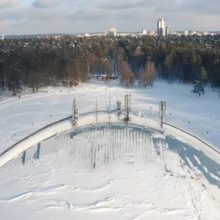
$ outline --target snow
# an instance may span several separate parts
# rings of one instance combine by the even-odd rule
[[[108,108],[109,84],[90,83],[81,85],[80,87],[71,89],[61,88],[56,89],[52,88],[46,88],[40,93],[32,95],[25,95],[18,98],[6,99],[0,103],[0,130],[2,131],[0,135],[1,141],[1,149],[6,149],[19,140],[36,130],[50,123],[63,118],[71,114],[72,99],[76,98],[81,113],[95,110],[95,100],[97,96],[99,106],[103,109]],[[136,88],[127,89],[114,84],[111,85],[111,103],[115,106],[115,100],[118,99],[124,100],[124,94],[132,94],[132,109],[142,112],[143,116],[158,118],[158,105],[160,100],[167,101],[167,121],[194,133],[215,146],[220,147],[220,138],[218,137],[220,132],[220,117],[219,113],[220,105],[220,101],[217,93],[207,88],[205,96],[198,97],[190,92],[192,85],[169,84],[162,82],[156,82],[153,88],[142,89]]]
[[[22,153],[15,159],[0,168],[0,205],[1,219],[81,219],[164,219],[211,219],[216,220],[220,219],[220,167],[218,155],[206,149],[202,143],[167,126],[163,135],[155,130],[145,129],[133,126],[127,127],[119,124],[115,127],[105,123],[95,127],[85,127],[72,134],[68,132],[43,141],[40,146],[39,160],[37,159],[38,139],[32,143],[33,147],[27,150],[25,158],[22,165]],[[133,121],[137,124],[149,123],[149,127],[160,126],[158,122],[151,123],[158,118],[158,104],[160,100],[167,101],[167,116],[166,121],[192,132],[217,148],[220,146],[220,139],[218,135],[220,131],[220,118],[219,114],[220,104],[218,95],[207,88],[206,95],[199,98],[190,93],[191,85],[168,84],[164,82],[156,82],[152,89],[124,88],[112,83],[110,91],[111,103],[113,108],[117,99],[124,100],[124,94],[132,94],[132,109],[144,118],[133,116]],[[72,99],[76,98],[80,113],[94,111],[96,96],[99,109],[107,109],[109,104],[109,85],[95,82],[82,85],[73,89],[55,88],[45,88],[43,92],[32,95],[25,95],[20,98],[6,99],[0,103],[0,153],[16,142],[42,127],[71,114]],[[92,113],[89,117],[82,119],[82,123],[87,124],[96,119]],[[72,127],[67,124],[60,126],[66,131]],[[51,133],[44,133],[50,136],[61,131],[56,129]],[[100,113],[99,120],[104,121]]]
[[[86,113],[80,115],[80,119],[77,124],[77,128],[74,127],[72,121],[72,117],[68,117],[61,120],[57,122],[51,124],[30,135],[9,148],[7,151],[3,152],[0,156],[0,167],[4,166],[7,163],[11,160],[15,158],[20,154],[25,151],[37,144],[47,139],[57,135],[67,132],[72,129],[81,129],[86,126],[86,127],[90,126],[94,127],[103,124],[113,124],[124,125],[124,120],[125,114],[123,113],[119,116],[117,112],[109,114],[108,110],[103,111],[99,111],[95,113],[94,112]],[[218,162],[220,158],[220,151],[209,145],[197,138],[191,135],[187,132],[181,129],[181,131],[172,125],[166,124],[165,123],[161,129],[159,122],[151,119],[140,117],[130,113],[131,122],[129,122],[129,126],[135,126],[143,129],[154,130],[158,133],[152,134],[154,138],[155,137],[161,137],[161,133],[177,138],[185,143],[191,144],[193,148],[197,149],[204,153],[215,161]]]

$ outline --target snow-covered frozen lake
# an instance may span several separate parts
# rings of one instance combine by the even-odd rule
[[[135,127],[100,125],[96,127],[83,128],[76,132],[68,133],[48,139],[26,151],[25,157],[23,154],[0,169],[0,207],[1,219],[76,219],[164,219],[189,219],[220,220],[220,163],[215,162],[202,152],[183,142],[173,137]],[[48,124],[71,114],[72,98],[76,99],[81,113],[95,110],[96,98],[101,109],[109,108],[109,84],[89,83],[73,89],[55,88],[44,89],[43,93],[22,96],[21,98],[6,99],[0,102],[0,153],[27,135]],[[144,116],[157,119],[159,100],[167,101],[167,121],[175,124],[197,135],[217,148],[220,146],[220,118],[219,114],[220,104],[218,94],[208,89],[205,95],[199,98],[190,93],[191,85],[168,84],[163,82],[157,82],[152,89],[128,89],[112,84],[110,93],[112,109],[118,99],[123,100],[125,94],[132,94],[132,108],[136,111],[140,111]]]

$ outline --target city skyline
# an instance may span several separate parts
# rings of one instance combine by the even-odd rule
[[[144,29],[156,31],[158,18],[164,18],[167,24],[171,24],[174,31],[192,30],[205,31],[220,31],[219,23],[220,17],[218,10],[220,6],[220,2],[216,0],[211,0],[208,2],[204,0],[196,0],[192,1],[186,0],[169,0],[165,2],[161,0],[130,0],[124,1],[108,0],[104,2],[100,0],[95,0],[91,1],[85,0],[65,0],[61,1],[57,0],[0,0],[0,35],[25,34],[37,34],[60,33],[68,34],[92,32],[103,32],[108,27],[116,27],[118,30],[131,32]]]

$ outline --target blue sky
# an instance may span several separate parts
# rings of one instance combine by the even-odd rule
[[[219,11],[220,7],[220,0],[132,0],[0,0],[0,34],[25,34],[48,33],[68,33],[91,32],[100,32],[109,27],[114,26],[120,31],[140,31],[142,28],[150,30],[156,30],[156,22],[158,18],[163,17],[168,25],[171,25],[173,30],[220,30],[220,15]]]

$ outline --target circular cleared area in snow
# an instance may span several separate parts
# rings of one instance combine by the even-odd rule
[[[87,127],[45,140],[23,153],[19,157],[0,169],[0,210],[2,219],[46,219],[135,219],[139,220],[146,219],[190,219],[220,219],[219,209],[220,205],[220,165],[209,158],[202,152],[172,137],[137,127],[117,125],[107,125],[103,124],[95,127]]]

